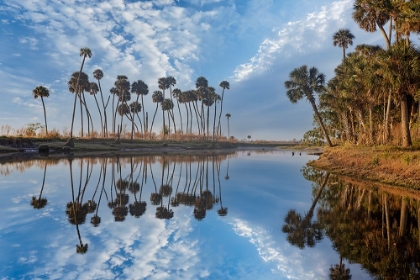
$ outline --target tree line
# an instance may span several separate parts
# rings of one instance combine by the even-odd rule
[[[324,74],[320,73],[317,68],[304,65],[291,71],[288,80],[283,84],[287,90],[286,94],[292,103],[296,103],[299,99],[306,98],[313,107],[316,127],[305,134],[303,138],[315,140],[322,137],[330,147],[334,143],[367,144],[371,145],[382,144],[391,144],[409,147],[413,145],[413,133],[418,132],[420,124],[420,49],[411,42],[410,37],[411,33],[420,33],[420,5],[419,1],[383,0],[378,1],[366,0],[356,0],[353,7],[353,18],[364,31],[371,32],[380,31],[384,38],[386,45],[385,49],[380,46],[363,44],[356,46],[355,51],[346,55],[345,50],[353,43],[354,35],[347,29],[341,29],[333,35],[333,45],[341,47],[343,52],[342,63],[335,68],[335,76],[327,82]],[[387,23],[390,30],[385,30]]]
[[[94,124],[91,111],[86,104],[85,92],[94,97],[100,120],[100,132],[102,137],[109,137],[116,134],[119,141],[123,128],[123,119],[127,119],[131,125],[131,139],[133,139],[136,131],[140,134],[142,138],[152,137],[152,131],[158,109],[162,110],[162,133],[164,138],[171,133],[178,134],[197,134],[204,139],[214,139],[222,136],[221,118],[223,110],[224,92],[231,88],[228,81],[222,81],[219,85],[222,89],[222,95],[216,94],[216,89],[208,84],[208,80],[204,77],[198,77],[195,83],[196,88],[184,91],[174,88],[177,80],[171,76],[159,78],[157,82],[159,90],[153,91],[152,100],[156,105],[150,127],[149,123],[148,114],[144,105],[144,96],[149,94],[149,87],[142,79],[131,83],[126,75],[118,75],[113,87],[109,91],[108,98],[104,97],[100,81],[104,75],[102,69],[97,69],[92,73],[96,82],[89,81],[89,76],[82,71],[87,57],[91,59],[92,53],[89,48],[82,48],[79,55],[83,57],[80,70],[72,74],[67,84],[70,92],[74,94],[74,98],[70,132],[70,138],[66,145],[74,147],[73,134],[77,103],[79,104],[81,125],[80,137],[84,137],[84,121],[87,120],[87,136],[91,136],[94,130]],[[43,105],[46,133],[48,136],[48,130],[44,98],[49,97],[49,89],[43,86],[38,86],[32,91],[35,98],[40,97]],[[226,117],[228,122],[231,115],[227,112]],[[97,97],[98,92],[100,96],[100,102]],[[136,96],[132,101],[132,94]],[[111,96],[112,100],[109,108]]]

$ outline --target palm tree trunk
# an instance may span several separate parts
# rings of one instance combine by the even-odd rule
[[[215,99],[214,104],[214,111],[213,126],[213,141],[215,140],[216,128],[216,117],[217,103]]]
[[[112,107],[113,121],[112,125],[113,129],[112,128],[112,133],[115,134],[115,109],[114,105],[115,93],[113,94],[112,103]]]
[[[98,111],[100,115],[101,126],[102,130],[103,136],[105,136],[104,133],[105,135],[104,131],[103,127],[104,127],[102,116],[101,110],[100,109],[99,104],[97,100],[96,95],[94,95],[94,97],[98,110]]]
[[[227,117],[227,121],[228,131],[228,140],[230,137],[230,128],[229,121],[229,117]]]
[[[82,97],[80,92],[79,101],[81,116],[81,137],[83,137],[84,133],[83,135],[84,130],[83,123],[83,112],[82,101]]]
[[[179,111],[180,120],[181,134],[183,131],[183,123],[182,116],[180,108],[179,102],[180,101],[176,100],[177,102],[178,111]]]
[[[218,121],[217,131],[220,137],[221,135],[221,117],[223,109],[223,105],[224,95],[225,88],[223,88],[222,93],[221,102],[221,106],[219,114]]]
[[[196,105],[193,101],[193,107],[196,114],[197,125],[198,129],[198,133],[200,136],[201,132],[201,129],[199,119],[199,115],[198,111],[196,107]],[[201,115],[200,118],[201,120]]]
[[[327,142],[330,148],[331,147],[333,146],[328,135],[318,111],[315,102],[312,100],[310,100],[310,102],[311,104],[317,119],[322,131]]]
[[[78,77],[75,88],[75,94],[77,93],[79,85],[80,75],[82,71],[84,64],[86,56],[84,54],[81,66]],[[75,114],[76,104],[74,104],[71,127],[70,138],[74,137],[73,136],[73,128],[74,118]],[[75,95],[75,101],[73,102],[76,102],[76,97]]]
[[[73,137],[73,130],[74,120],[76,107],[77,97],[77,89],[74,93],[75,97],[74,99],[74,103],[72,117],[71,128],[70,135],[70,139],[74,138]]]
[[[152,121],[150,131],[150,136],[152,134],[152,130],[155,118],[157,112],[158,106],[159,103],[157,103],[156,107]]]
[[[401,106],[401,130],[403,139],[402,140],[402,146],[404,147],[408,147],[412,146],[412,144],[409,126],[408,106],[407,96],[404,92],[402,95]]]
[[[165,116],[163,108],[162,109],[163,124],[163,139],[165,139],[166,133],[165,120]]]
[[[143,93],[141,96],[142,105],[143,119],[144,126],[142,126],[143,128],[143,137],[144,139],[146,132],[147,134],[148,128],[146,125],[145,109],[144,106]]]
[[[46,136],[48,137],[48,130],[47,125],[46,114],[46,110],[42,94],[41,97],[40,95],[41,99],[43,105],[44,117],[46,132]]]
[[[98,84],[101,95],[101,99],[104,113],[104,121],[102,129],[103,133],[103,137],[106,137],[107,133],[107,118],[105,106],[103,95],[100,83],[100,81],[98,78]]]
[[[186,123],[186,129],[185,133],[187,134],[189,133],[188,129],[189,125],[189,113],[188,108],[186,103],[184,103],[184,104],[186,111],[186,120],[187,118]],[[420,117],[420,114],[419,115]]]
[[[188,103],[190,114],[190,132],[192,135],[192,128],[193,124],[192,126],[193,120],[193,116],[191,106],[191,102]],[[419,103],[420,105],[420,102]]]

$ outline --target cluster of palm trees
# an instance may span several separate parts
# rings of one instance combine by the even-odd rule
[[[207,79],[203,77],[196,78],[195,89],[182,91],[178,88],[174,88],[177,80],[172,76],[158,78],[158,89],[152,93],[152,101],[157,104],[149,130],[148,114],[144,106],[144,96],[149,93],[149,87],[144,81],[140,80],[130,83],[126,75],[118,75],[114,85],[110,90],[110,95],[105,99],[100,82],[104,75],[101,69],[97,69],[92,73],[97,82],[90,82],[87,74],[82,71],[86,60],[93,55],[89,48],[82,48],[79,55],[83,57],[80,70],[72,74],[68,83],[69,91],[74,94],[74,99],[69,141],[65,145],[74,146],[73,135],[77,102],[80,108],[81,132],[80,136],[84,138],[84,120],[87,119],[87,136],[91,136],[94,131],[94,125],[92,114],[87,105],[85,93],[88,93],[94,97],[100,119],[101,137],[107,137],[111,135],[117,135],[119,141],[123,128],[123,119],[126,118],[131,124],[131,139],[133,139],[136,131],[144,138],[152,136],[153,126],[159,105],[162,111],[162,118],[163,124],[162,133],[164,138],[172,132],[176,134],[192,134],[197,133],[203,139],[214,139],[222,136],[221,117],[223,109],[224,91],[230,88],[229,82],[221,81],[222,95],[217,94],[215,88],[208,85]],[[40,97],[43,104],[46,131],[48,135],[44,98],[49,96],[49,90],[43,86],[38,86],[32,91],[35,98]],[[111,114],[108,118],[107,109],[112,95]],[[108,130],[108,119],[112,120],[112,131]],[[131,93],[136,95],[135,101],[131,102]],[[193,129],[193,119],[196,119],[196,130]],[[179,114],[174,113],[175,101]],[[121,117],[117,125],[117,113]],[[100,103],[96,96],[100,92]],[[117,103],[115,107],[115,97],[117,97]],[[231,114],[226,114],[228,120]],[[142,111],[142,118],[139,116]],[[185,122],[182,116],[186,117]]]
[[[420,33],[420,4],[416,1],[386,0],[377,1],[367,0],[356,0],[354,5],[353,18],[361,28],[368,32],[373,32],[379,29],[384,37],[386,44],[386,50],[380,47],[363,44],[356,47],[354,52],[346,55],[345,50],[353,43],[354,35],[347,29],[340,29],[333,37],[333,44],[343,49],[343,61],[335,70],[335,76],[326,83],[324,75],[314,67],[309,68],[305,65],[293,70],[285,84],[290,101],[294,103],[304,97],[311,103],[317,123],[328,145],[332,146],[331,138],[340,143],[346,142],[356,144],[387,144],[391,143],[407,147],[412,146],[412,135],[420,126],[420,50],[410,42],[410,34],[414,32]],[[315,93],[319,94],[319,108],[316,103]],[[386,24],[389,24],[389,32],[384,29]],[[400,133],[394,128],[400,126]]]

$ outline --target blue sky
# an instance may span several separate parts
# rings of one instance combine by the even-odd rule
[[[80,48],[89,47],[92,52],[92,58],[86,61],[84,70],[93,82],[92,72],[99,68],[103,70],[104,77],[101,83],[106,98],[118,74],[126,75],[132,83],[142,78],[149,86],[150,93],[145,98],[145,110],[152,116],[155,106],[151,101],[152,92],[157,89],[157,79],[163,76],[174,75],[181,90],[193,89],[196,77],[205,76],[221,95],[220,81],[225,80],[230,82],[231,89],[225,93],[224,113],[231,113],[231,135],[243,140],[249,134],[255,139],[281,140],[300,139],[304,133],[312,127],[312,113],[310,105],[303,100],[297,104],[291,104],[286,98],[283,84],[291,70],[304,64],[316,67],[330,78],[341,59],[341,49],[332,46],[332,36],[339,28],[349,28],[355,36],[354,45],[364,43],[385,45],[379,33],[365,33],[351,19],[353,0],[316,0],[283,1],[277,0],[178,0],[134,1],[130,0],[88,1],[35,0],[31,1],[9,0],[0,0],[0,30],[3,45],[0,49],[0,79],[3,83],[2,98],[0,105],[0,126],[8,124],[16,128],[37,122],[43,123],[42,102],[33,98],[32,91],[38,84],[50,87],[51,95],[46,101],[49,128],[55,128],[61,131],[70,129],[73,95],[68,92],[67,83],[71,74],[79,69],[82,58],[78,56]],[[94,99],[88,97],[88,105],[99,124],[99,118]],[[76,132],[79,128],[79,121],[75,120]]]

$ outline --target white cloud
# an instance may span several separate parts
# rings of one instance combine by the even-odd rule
[[[252,57],[248,63],[241,64],[235,69],[233,78],[237,81],[241,81],[246,79],[252,75],[256,75],[264,73],[272,67],[279,57],[286,58],[290,58],[300,54],[304,54],[308,52],[314,52],[325,46],[326,42],[330,40],[333,32],[338,26],[342,26],[345,22],[346,18],[344,14],[349,12],[352,7],[352,0],[342,0],[344,1],[335,2],[331,5],[322,7],[320,11],[311,13],[307,15],[306,19],[288,23],[285,25],[272,29],[276,33],[273,38],[265,39],[261,44],[256,55]]]

